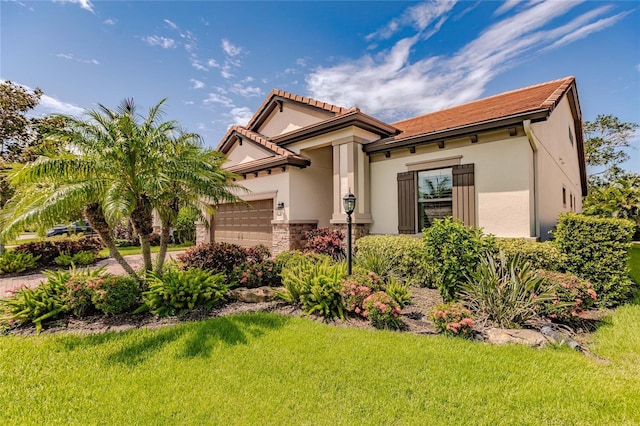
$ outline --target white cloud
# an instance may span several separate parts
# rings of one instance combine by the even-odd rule
[[[159,46],[165,49],[177,47],[174,39],[160,36],[146,36],[141,39],[151,46]]]
[[[636,67],[635,67],[638,72],[640,72],[640,64],[637,64]]]
[[[54,1],[52,2],[77,4],[78,5],[83,9],[95,14],[95,13],[92,2],[89,0],[52,0]]]
[[[506,0],[495,10],[494,15],[500,15],[509,11],[517,6],[523,1],[521,0]]]
[[[113,18],[110,18],[103,21],[104,24],[112,26],[116,24],[117,23],[117,19]]]
[[[194,103],[194,101],[191,101],[183,100],[183,104],[186,105],[193,105]]]
[[[53,97],[43,94],[38,105],[37,110],[41,111],[46,114],[51,114],[55,113],[76,116],[81,115],[85,110],[70,103],[61,101]]]
[[[190,81],[193,85],[192,89],[200,89],[205,87],[205,83],[203,82],[192,78]]]
[[[85,59],[77,58],[72,54],[57,53],[56,56],[57,57],[69,60],[73,60],[77,62],[89,64],[99,65],[100,63],[98,60],[94,59]]]
[[[190,58],[191,65],[198,70],[203,71],[208,71],[208,68],[202,64],[200,60],[193,56]]]
[[[388,39],[401,29],[411,25],[417,31],[423,31],[433,22],[437,20],[451,10],[457,1],[453,0],[445,0],[439,1],[435,0],[431,0],[423,3],[417,4],[408,8],[400,17],[392,19],[387,25],[366,36],[367,41],[377,40],[383,40]]]
[[[164,19],[163,21],[171,28],[175,30],[178,29],[178,26],[173,22],[168,19]]]
[[[586,37],[590,34],[611,26],[630,13],[632,11],[627,11],[610,17],[601,19],[597,21],[580,27],[565,35],[545,49],[546,50],[550,50],[570,43]]]
[[[544,51],[573,41],[612,24],[622,18],[617,15],[596,21],[597,17],[606,12],[606,7],[593,10],[579,15],[567,23],[561,22],[565,14],[579,3],[552,1],[542,2],[529,2],[520,10],[490,25],[474,40],[468,43],[452,55],[427,57],[415,60],[411,58],[412,49],[425,38],[419,26],[414,36],[401,39],[390,48],[375,55],[367,54],[358,59],[345,61],[335,66],[318,68],[307,77],[307,88],[311,97],[347,107],[358,106],[368,113],[380,116],[385,119],[399,119],[448,107],[476,99],[482,95],[487,84],[503,71]]]
[[[227,55],[232,57],[240,54],[244,51],[243,50],[242,48],[233,44],[227,39],[222,39],[221,44],[221,46],[223,50]]]
[[[229,108],[233,108],[236,106],[231,99],[227,97],[217,93],[209,93],[208,98],[203,100],[203,104],[208,105],[214,104],[218,104]]]
[[[235,83],[230,90],[230,91],[244,97],[251,97],[260,96],[264,93],[262,91],[259,87],[249,86],[244,86],[239,83]]]
[[[296,59],[296,64],[301,67],[305,67],[307,66],[307,62],[308,58],[300,58]]]
[[[244,126],[248,123],[251,118],[252,118],[253,114],[250,108],[246,107],[237,107],[232,109],[227,115],[228,115],[231,121],[230,125],[236,124]]]
[[[212,68],[218,68],[220,65],[214,59],[210,59],[207,61],[207,65]]]
[[[231,73],[227,70],[223,70],[225,69],[221,70],[220,74],[223,78],[228,79],[234,76],[235,75]]]

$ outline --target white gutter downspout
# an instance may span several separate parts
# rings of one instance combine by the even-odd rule
[[[540,235],[539,208],[539,197],[538,190],[539,186],[538,179],[538,148],[534,139],[531,127],[531,120],[524,120],[523,123],[524,131],[527,137],[532,150],[532,157],[533,189],[533,198],[532,219],[534,225],[532,231],[532,237],[539,239]]]

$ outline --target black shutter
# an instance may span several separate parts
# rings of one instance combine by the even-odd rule
[[[452,169],[453,179],[453,217],[459,219],[467,226],[476,226],[474,170],[474,164],[454,165]]]
[[[415,178],[415,172],[397,173],[398,193],[398,230],[400,234],[414,234],[416,226],[416,201]]]

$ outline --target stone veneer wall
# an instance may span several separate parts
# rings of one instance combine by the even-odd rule
[[[195,244],[198,245],[203,243],[207,243],[211,242],[210,239],[210,233],[208,228],[207,228],[205,223],[200,221],[196,221],[196,239]]]
[[[274,256],[284,251],[297,249],[300,250],[306,244],[306,240],[305,236],[306,232],[317,229],[317,223],[272,223],[272,255]]]

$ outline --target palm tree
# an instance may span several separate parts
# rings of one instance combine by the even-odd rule
[[[98,110],[87,111],[88,120],[66,117],[70,126],[64,131],[55,131],[50,137],[57,139],[66,148],[58,154],[40,158],[21,167],[16,167],[9,176],[11,181],[18,189],[15,196],[8,203],[2,218],[2,236],[8,237],[17,233],[21,227],[34,223],[47,226],[67,217],[71,211],[82,209],[85,217],[109,249],[112,255],[131,276],[137,275],[118,251],[111,236],[112,226],[123,217],[129,218],[140,239],[145,271],[152,270],[149,238],[153,231],[152,211],[156,207],[163,221],[163,234],[166,221],[170,229],[171,221],[168,207],[182,204],[203,207],[201,197],[211,197],[213,201],[237,199],[233,193],[239,187],[232,182],[233,175],[222,170],[223,157],[209,150],[203,150],[197,135],[179,133],[176,121],[161,122],[163,100],[150,109],[146,117],[139,116],[132,100],[127,99],[114,111],[100,104]],[[166,250],[167,237],[158,263],[161,268]]]

